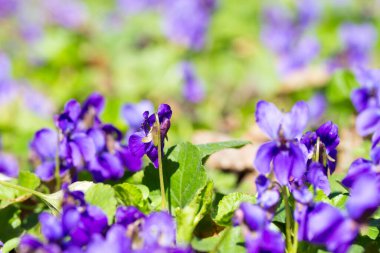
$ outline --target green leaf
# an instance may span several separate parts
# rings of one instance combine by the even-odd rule
[[[40,180],[38,177],[38,176],[31,172],[27,171],[23,170],[25,171],[20,171],[18,181],[19,185],[20,185],[27,188],[33,189],[33,190],[37,188],[40,184]]]
[[[256,199],[254,196],[238,192],[236,192],[227,195],[223,197],[219,203],[218,202],[217,212],[214,218],[215,222],[219,224],[220,225],[227,226],[231,224],[231,220],[233,215],[235,211],[240,205],[242,202],[246,202],[255,203]]]
[[[102,184],[102,183],[92,185],[86,192],[85,195],[85,199],[88,203],[99,207],[104,211],[107,216],[109,224],[111,224],[116,210],[117,201],[115,197],[115,192],[113,188],[109,185]]]
[[[354,88],[359,87],[359,85],[356,80],[354,74],[347,70],[339,70],[334,73],[331,83],[327,86],[327,97],[330,102],[341,102],[345,100],[349,100],[350,98],[351,92]]]
[[[213,250],[220,241],[222,237],[224,237],[222,242],[219,246],[217,252],[222,253],[226,253],[233,252],[242,253],[246,252],[246,250],[243,245],[244,245],[244,239],[242,235],[240,227],[234,227],[229,230],[225,229],[216,236],[200,239],[194,238],[191,244],[194,249],[200,252],[209,252]],[[223,234],[228,233],[227,236]]]
[[[146,213],[150,211],[149,203],[148,200],[149,194],[149,190],[146,186],[142,185],[136,185],[128,183],[122,183],[124,184],[115,185],[114,187],[116,194],[117,198],[121,204],[122,204],[126,206],[135,206],[141,211]]]
[[[28,199],[33,195],[24,191],[21,191],[8,187],[0,185],[0,198],[1,202],[0,204],[0,208],[4,208],[12,204],[22,202]],[[18,181],[18,185],[27,188],[34,190],[35,189],[40,185],[40,179],[34,174],[28,171],[20,171]]]
[[[234,141],[229,141],[210,143],[197,145],[201,153],[202,159],[206,158],[212,154],[225,149],[232,148],[240,148],[250,143],[249,141],[239,140],[232,140]]]
[[[17,248],[19,244],[20,240],[20,238],[16,237],[17,238],[13,238],[4,243],[2,250],[1,248],[2,253],[8,253]]]
[[[173,207],[185,207],[195,196],[198,191],[206,185],[207,180],[207,176],[201,160],[202,158],[200,150],[195,146],[189,143],[183,143],[178,145],[174,148],[173,153],[169,155],[169,159],[176,164],[176,162],[178,167],[175,171],[170,178],[170,182],[168,187],[170,187],[169,198],[170,205]],[[175,158],[175,160],[171,159]]]
[[[363,236],[367,236],[371,239],[374,240],[378,237],[379,233],[380,224],[380,220],[376,219],[371,219],[368,224],[368,226],[362,229],[361,228],[360,234]]]
[[[177,225],[177,240],[179,243],[188,244],[192,237],[194,229],[201,220],[210,209],[212,203],[213,195],[213,182],[209,181],[203,189],[199,190],[197,194],[193,200],[185,208],[181,209],[177,209],[175,213]]]

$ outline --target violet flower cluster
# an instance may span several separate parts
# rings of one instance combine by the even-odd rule
[[[370,58],[370,54],[376,43],[377,35],[376,28],[370,23],[355,24],[353,23],[346,23],[342,24],[339,30],[339,38],[342,44],[342,47],[340,51],[328,61],[328,66],[330,70],[334,70],[338,68],[350,68],[361,67],[366,66],[369,62]]]
[[[114,223],[109,225],[105,214],[100,208],[86,203],[83,192],[79,191],[69,191],[66,184],[63,189],[64,195],[62,206],[62,213],[58,216],[54,216],[50,213],[44,212],[39,215],[39,221],[41,225],[41,233],[44,238],[37,238],[32,235],[27,234],[21,237],[18,251],[22,253],[37,252],[86,252],[90,253],[111,252],[119,253],[128,252],[191,252],[191,248],[177,246],[175,241],[176,227],[174,219],[166,212],[155,212],[145,215],[136,208],[132,206],[119,206],[116,211]]]
[[[261,32],[261,39],[265,45],[277,55],[279,59],[279,72],[282,74],[287,74],[295,70],[304,68],[316,57],[319,51],[319,44],[314,35],[309,33],[318,20],[320,15],[320,7],[317,1],[309,0],[304,0],[302,1],[297,1],[296,9],[294,13],[282,6],[276,6],[264,8],[263,13],[263,24]]]
[[[356,122],[356,129],[358,133],[362,136],[367,136],[374,133],[378,129],[380,128],[380,119],[379,115],[380,109],[380,95],[379,91],[380,85],[380,72],[379,70],[360,68],[355,68],[355,76],[361,87],[354,89],[351,93],[351,100],[353,105],[358,113],[359,113]]]
[[[327,196],[331,191],[328,179],[329,175],[335,171],[337,155],[337,147],[340,141],[337,126],[331,122],[324,123],[315,131],[303,132],[308,120],[308,106],[303,102],[299,102],[294,105],[290,112],[284,113],[278,110],[275,105],[264,101],[258,101],[256,109],[256,119],[258,126],[272,139],[260,147],[254,162],[256,169],[261,173],[256,180],[256,187],[258,195],[256,205],[243,203],[235,214],[235,224],[242,225],[243,232],[246,240],[245,244],[249,252],[284,252],[285,245],[281,233],[269,226],[282,199],[290,211],[288,191],[290,193],[294,202],[294,214],[287,212],[298,224],[294,232],[297,236],[291,236],[290,232],[286,230],[287,244],[288,251],[292,242],[299,240],[326,247],[330,252],[347,252],[362,228],[366,226],[370,218],[376,211],[380,205],[380,198],[377,193],[380,189],[380,174],[377,168],[380,161],[380,130],[374,134],[372,140],[371,161],[361,158],[354,161],[342,183],[348,189],[350,194],[343,211],[327,203],[314,201],[320,188]],[[292,222],[288,216],[285,223]],[[286,224],[287,230],[293,226]],[[272,181],[269,179],[275,176]]]
[[[157,144],[152,143],[152,129],[155,122],[155,113],[148,117],[149,112],[145,111],[142,116],[138,115],[144,105],[125,105],[123,115],[130,124],[130,130],[135,133],[129,133],[129,144],[124,142],[123,134],[120,130],[111,124],[102,123],[100,116],[105,102],[103,96],[95,92],[88,97],[82,105],[74,99],[67,102],[62,113],[54,117],[58,132],[51,129],[42,129],[37,132],[30,144],[31,155],[30,160],[36,169],[36,173],[43,181],[49,181],[53,179],[58,167],[61,177],[67,176],[69,181],[76,181],[79,172],[86,170],[90,173],[95,181],[116,180],[122,178],[126,169],[132,172],[136,172],[142,168],[142,158],[146,153],[157,166]],[[164,104],[159,107],[158,114],[160,121],[162,144],[170,125],[171,110],[169,105]],[[139,128],[137,122],[141,121]]]

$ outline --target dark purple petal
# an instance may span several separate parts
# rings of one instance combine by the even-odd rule
[[[256,234],[250,234],[250,233],[245,235],[245,245],[247,248],[247,252],[252,253],[259,253],[266,252],[277,253],[281,253],[285,252],[285,245],[284,240],[281,233],[279,232],[273,231],[267,228],[261,231],[260,231]]]
[[[292,190],[292,194],[294,198],[297,202],[305,205],[311,203],[313,199],[313,194],[305,187],[303,187],[299,189],[294,189]]]
[[[360,113],[357,118],[356,121],[356,129],[361,136],[366,136],[376,131],[379,126],[380,120],[380,109],[376,108],[368,108]]]
[[[332,150],[330,149],[335,149],[338,145],[340,141],[338,133],[338,126],[334,124],[330,121],[328,121],[320,126],[316,131],[317,135],[319,136],[321,141],[323,142],[327,149]]]
[[[153,143],[148,143],[150,144],[146,144],[146,154],[149,158],[155,167],[156,168],[158,168],[158,148],[153,145]]]
[[[82,216],[81,220],[83,223],[85,229],[91,234],[100,233],[107,227],[107,217],[101,209],[95,206],[88,205],[87,208],[86,213]]]
[[[256,179],[255,182],[256,186],[256,190],[260,196],[263,192],[267,190],[271,183],[269,179],[264,175],[260,174]]]
[[[39,215],[39,221],[41,225],[41,231],[42,233],[45,237],[47,239],[51,242],[56,241],[62,238],[64,234],[63,235],[63,230],[60,222],[56,217],[51,214],[44,212]]]
[[[272,140],[277,139],[283,115],[277,108],[274,104],[262,100],[257,103],[255,115],[257,124],[258,124],[261,130],[267,134],[269,138],[274,139]]]
[[[249,227],[251,231],[259,231],[264,229],[267,224],[267,219],[266,212],[261,208],[259,206],[244,202],[243,204],[242,202],[239,208],[242,211],[243,215],[243,222]]]
[[[260,173],[265,174],[269,173],[270,172],[270,168],[271,162],[276,155],[279,151],[278,146],[277,148],[277,143],[273,141],[269,142],[268,142],[261,145],[257,152],[256,157],[254,161],[254,166]]]
[[[87,252],[92,253],[97,253],[110,252],[119,253],[130,252],[132,251],[131,246],[131,239],[126,236],[127,232],[125,228],[119,225],[113,225],[107,233],[106,239],[104,240],[100,237],[95,237],[91,242],[88,247]]]
[[[103,131],[99,129],[93,129],[95,128],[88,130],[88,135],[93,141],[95,145],[96,149],[97,152],[101,152],[105,147],[106,143],[106,138]]]
[[[138,171],[142,169],[143,162],[142,158],[137,156],[133,155],[129,148],[130,147],[124,147],[118,152],[118,156],[121,160],[123,165],[130,171],[134,172]]]
[[[289,140],[293,139],[301,135],[308,123],[309,117],[309,111],[308,106],[305,102],[301,101],[296,103],[293,107],[290,112],[285,114],[283,120],[282,124],[282,128],[284,132],[285,137]]]
[[[375,212],[380,205],[380,197],[379,193],[380,189],[380,177],[369,174],[365,174],[360,176],[354,183],[352,187],[350,192],[350,196],[346,204],[346,207],[350,217],[360,223],[366,222]]]
[[[122,135],[121,131],[111,124],[106,124],[102,126],[102,130],[108,135],[110,135],[117,141],[121,141],[122,137]]]
[[[270,209],[278,204],[280,200],[280,193],[276,190],[267,190],[260,195],[257,201],[260,206],[267,210]]]
[[[307,226],[307,236],[310,241],[315,243],[322,244],[326,243],[329,238],[334,230],[339,225],[344,221],[343,215],[340,210],[325,203],[321,202],[317,203],[315,207],[309,214]]]
[[[71,233],[78,225],[80,221],[80,216],[81,216],[77,208],[64,208],[62,215],[62,225],[65,233]]]
[[[9,154],[4,153],[0,151],[0,173],[5,175],[9,177],[17,177],[19,172],[19,168],[18,163],[15,157]]]
[[[353,90],[351,94],[351,100],[357,112],[361,112],[367,108],[370,100],[370,91],[368,88],[364,87],[360,88],[358,88]]]
[[[370,154],[371,160],[372,158],[373,163],[377,165],[380,164],[380,146],[378,146],[376,147],[371,149]]]
[[[97,93],[94,93],[90,95],[83,104],[81,114],[80,114],[82,118],[90,109],[94,110],[96,115],[99,115],[103,109],[104,107],[105,102],[104,98],[101,94]]]
[[[55,166],[55,162],[53,161],[48,161],[44,162],[37,167],[35,171],[36,175],[44,181],[49,181],[53,179],[54,178]]]
[[[174,244],[176,236],[176,228],[174,220],[168,213],[164,212],[154,212],[149,215],[145,220],[141,228],[141,232],[140,236],[144,239],[144,244],[148,246],[151,245],[170,246]]]
[[[19,248],[20,252],[24,253],[29,252],[33,252],[43,246],[42,242],[37,238],[28,234],[21,236],[20,244]]]
[[[81,107],[80,103],[73,99],[69,101],[68,101],[65,106],[64,108],[64,112],[67,113],[68,117],[74,122],[76,122],[78,119],[81,111]]]
[[[289,182],[290,177],[297,179],[301,178],[304,174],[306,170],[306,158],[304,154],[299,145],[294,145],[296,144],[289,143],[289,150],[282,150],[275,156],[273,164],[274,170],[276,177],[280,184],[285,185]]]
[[[352,163],[347,173],[346,177],[342,180],[342,184],[345,186],[350,188],[359,177],[366,174],[373,174],[372,166],[373,166],[372,162],[361,158],[359,158]]]
[[[115,218],[115,220],[116,224],[120,224],[126,227],[136,221],[145,217],[145,215],[135,207],[133,206],[127,206],[129,207],[123,206],[119,206],[116,211]]]
[[[319,188],[320,189],[327,195],[329,195],[331,191],[330,188],[329,182],[327,177],[324,173],[324,169],[322,164],[315,162],[314,162],[309,165],[307,173],[307,179],[315,188]]]
[[[358,227],[356,223],[349,219],[345,219],[331,231],[329,237],[325,243],[327,247],[328,250],[332,252],[342,253],[347,252],[349,248],[354,241],[359,231],[358,232]]]
[[[83,134],[78,134],[72,137],[72,139],[78,148],[82,157],[85,162],[88,162],[92,160],[95,156],[96,152],[96,148],[93,139]]]
[[[308,131],[301,137],[300,142],[306,146],[309,152],[313,151],[315,145],[317,141],[317,136],[316,132]]]
[[[122,165],[120,159],[119,161],[118,157],[109,153],[103,153],[102,155],[98,157],[98,161],[103,168],[104,169],[108,171],[110,176],[110,179],[115,179],[113,180],[120,179],[124,174],[124,169]]]
[[[48,159],[53,159],[57,156],[56,155],[58,144],[58,137],[56,132],[52,130],[48,129],[41,129],[35,133],[34,137],[30,144],[30,148],[43,160]]]
[[[134,155],[137,157],[143,157],[145,153],[145,149],[146,143],[143,142],[143,139],[146,138],[146,135],[144,131],[140,131],[131,135],[129,139],[129,145],[128,145],[133,155]]]

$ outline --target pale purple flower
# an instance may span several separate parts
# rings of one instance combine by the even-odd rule
[[[188,101],[192,103],[197,103],[201,102],[204,98],[205,95],[204,86],[203,84],[196,74],[195,70],[193,66],[190,62],[183,62],[182,64],[183,86],[183,97]]]

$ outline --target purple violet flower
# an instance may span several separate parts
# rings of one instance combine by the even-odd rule
[[[19,168],[18,163],[15,157],[12,155],[2,152],[0,148],[0,174],[4,174],[5,176],[12,177],[17,177],[19,173]]]
[[[140,102],[135,104],[131,103],[129,103],[125,104],[122,108],[122,112],[121,113],[123,118],[127,123],[129,127],[128,132],[126,136],[127,140],[129,139],[130,135],[134,132],[138,131],[138,130],[141,126],[144,120],[144,117],[142,116],[145,111],[152,112],[154,111],[154,107],[151,101],[147,100],[143,100]]]
[[[142,125],[140,130],[131,135],[129,139],[129,147],[133,155],[137,157],[143,157],[145,153],[152,162],[157,169],[158,166],[158,156],[157,143],[154,143],[155,133],[151,131],[157,131],[153,128],[156,121],[156,117],[154,113],[150,115],[148,111],[143,113],[144,121]],[[172,115],[172,111],[169,105],[165,104],[161,104],[158,109],[157,114],[159,119],[160,127],[161,139],[162,149],[164,145],[164,141],[167,136],[167,133],[170,127],[170,120]]]
[[[210,23],[211,16],[215,8],[216,2],[215,0],[177,0],[175,1],[165,1],[163,9],[164,27],[164,31],[169,40],[194,50],[199,50],[204,47],[206,34]]]
[[[203,84],[198,78],[195,72],[195,70],[193,66],[190,62],[184,62],[182,63],[183,83],[183,97],[188,101],[192,103],[197,103],[201,102],[204,98],[205,94],[204,93],[204,88]]]
[[[270,172],[272,160],[273,162],[273,169],[277,179],[281,185],[285,185],[292,179],[302,178],[306,170],[306,158],[303,145],[299,143],[297,139],[302,133],[308,122],[308,107],[306,103],[302,102],[297,102],[293,107],[289,113],[281,113],[274,104],[263,101],[258,101],[256,108],[256,121],[263,132],[264,131],[272,140],[261,145],[257,153],[254,163],[256,169],[261,173],[266,174]]]

